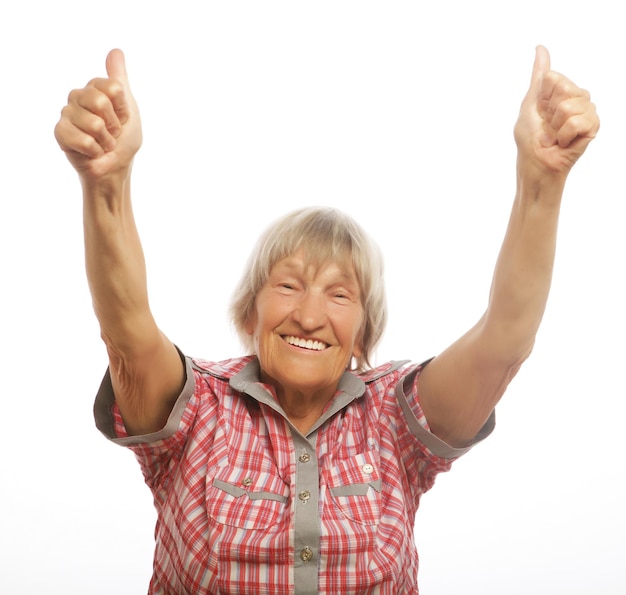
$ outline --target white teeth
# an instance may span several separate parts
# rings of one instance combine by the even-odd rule
[[[297,337],[291,336],[286,336],[285,339],[286,342],[292,345],[311,350],[321,351],[326,348],[326,344],[319,341],[309,339],[309,340]]]

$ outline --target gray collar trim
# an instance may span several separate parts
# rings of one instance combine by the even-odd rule
[[[260,368],[258,360],[254,359],[244,366],[242,370],[229,379],[229,384],[234,390],[248,395],[258,401],[270,407],[288,419],[284,411],[274,396],[260,380]],[[337,392],[329,407],[309,431],[308,435],[312,434],[327,420],[355,399],[360,398],[365,394],[365,382],[353,373],[345,371],[340,379]]]

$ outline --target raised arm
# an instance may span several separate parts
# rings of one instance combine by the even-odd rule
[[[463,446],[477,434],[526,358],[530,355],[546,305],[552,276],[560,204],[568,172],[598,132],[599,121],[588,94],[562,75],[550,70],[550,59],[547,50],[540,46],[537,51],[529,90],[522,104],[515,130],[518,151],[517,168],[517,189],[508,226],[495,269],[487,310],[475,326],[428,365],[421,376],[419,389],[422,407],[433,432],[454,446]]]
[[[56,139],[79,175],[83,193],[83,203],[86,270],[95,311],[109,357],[111,377],[116,399],[128,430],[131,434],[143,434],[157,431],[163,427],[184,381],[184,369],[176,349],[157,327],[149,307],[144,256],[133,214],[130,191],[130,182],[133,159],[142,142],[140,115],[129,86],[124,57],[120,50],[112,50],[106,60],[107,77],[94,79],[83,89],[72,91],[55,130]]]

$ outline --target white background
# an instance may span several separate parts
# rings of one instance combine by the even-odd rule
[[[422,594],[537,595],[617,595],[626,593],[624,389],[624,232],[625,39],[619,3],[607,1],[441,2],[162,2],[42,0],[4,3],[0,10],[1,128],[0,166],[1,360],[0,594],[145,594],[151,571],[155,510],[132,453],[108,443],[94,428],[91,407],[106,361],[84,276],[80,192],[77,177],[54,142],[53,129],[69,91],[104,73],[104,56],[113,46],[125,49],[132,85],[142,111],[145,140],[134,170],[134,198],[146,253],[153,310],[162,328],[186,353],[218,360],[241,353],[225,316],[229,296],[254,239],[270,220],[290,209],[309,204],[332,204],[354,215],[377,239],[385,252],[391,320],[376,359],[424,359],[440,351],[475,322],[485,306],[492,271],[515,189],[513,125],[530,76],[536,43],[550,48],[554,67],[591,91],[602,120],[601,133],[571,175],[566,191],[552,295],[535,351],[499,405],[497,432],[456,464],[423,499],[416,526]]]

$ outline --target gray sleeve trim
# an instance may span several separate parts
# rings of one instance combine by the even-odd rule
[[[94,408],[94,415],[96,426],[106,437],[114,443],[123,446],[152,443],[160,441],[170,437],[177,431],[183,414],[189,400],[194,393],[195,383],[191,360],[181,354],[185,367],[186,378],[183,388],[173,407],[165,425],[161,430],[148,434],[118,438],[115,433],[112,409],[115,401],[109,369],[107,369],[95,399]]]
[[[396,388],[396,396],[403,412],[411,433],[435,455],[441,458],[448,459],[455,459],[461,456],[467,452],[476,444],[488,436],[493,430],[495,426],[495,411],[493,411],[487,421],[479,432],[467,446],[460,448],[456,448],[451,446],[426,429],[418,420],[411,408],[405,391],[405,387],[409,387],[413,385],[417,373],[420,368],[416,368],[399,382]]]

